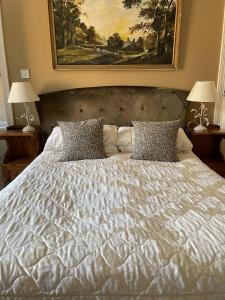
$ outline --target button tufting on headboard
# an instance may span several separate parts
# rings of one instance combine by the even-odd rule
[[[111,124],[115,124],[119,126],[131,126],[131,120],[136,120],[159,121],[176,119],[180,118],[183,126],[186,121],[186,114],[189,104],[186,100],[188,92],[184,91],[168,89],[148,87],[119,87],[100,87],[76,89],[61,91],[40,95],[41,101],[36,103],[41,123],[41,127],[45,135],[48,136],[52,130],[52,126],[57,125],[58,120],[76,121],[99,117],[104,115],[105,123]]]

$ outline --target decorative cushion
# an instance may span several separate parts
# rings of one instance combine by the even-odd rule
[[[63,154],[60,161],[68,161],[88,159],[101,159],[107,157],[104,150],[103,139],[103,118],[98,119],[92,119],[84,121],[78,122],[64,122],[60,121],[58,122],[62,133],[63,141]]]
[[[116,148],[117,134],[117,126],[115,125],[104,125],[103,128],[103,141],[106,154],[117,153],[118,151],[117,146]],[[55,126],[57,127],[54,127],[52,132],[48,138],[44,147],[44,151],[55,151],[53,152],[63,151],[63,142],[61,130],[59,126]]]
[[[118,130],[118,137],[116,143],[116,145],[120,152],[132,153],[134,149],[135,140],[133,127],[119,127]],[[192,151],[193,146],[191,142],[185,133],[183,128],[179,128],[176,143],[176,152],[191,151]]]
[[[131,156],[132,159],[157,161],[174,162],[178,161],[176,154],[176,142],[178,130],[180,122],[179,119],[175,121],[157,122],[145,122],[133,121],[134,131],[135,140],[134,151]]]

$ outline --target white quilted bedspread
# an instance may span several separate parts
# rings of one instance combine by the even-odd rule
[[[196,159],[186,159],[178,163],[166,163],[130,160],[125,156],[114,156],[107,159],[62,163],[58,161],[59,153],[43,152],[20,176],[0,193],[0,300],[50,300],[99,299],[204,300],[212,300],[225,299],[225,181]]]

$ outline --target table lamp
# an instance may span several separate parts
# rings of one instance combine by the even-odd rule
[[[14,82],[12,85],[8,99],[9,104],[10,103],[24,103],[25,107],[25,114],[22,115],[21,118],[25,118],[27,123],[27,125],[22,130],[26,132],[33,131],[36,129],[31,125],[32,118],[33,120],[33,115],[29,113],[29,103],[32,103],[36,101],[37,101],[41,100],[35,92],[30,83],[31,82]]]
[[[199,102],[201,103],[200,110],[194,109],[190,110],[194,113],[194,120],[198,125],[193,129],[196,131],[203,131],[207,130],[206,126],[203,125],[205,124],[209,125],[208,110],[204,103],[209,102],[215,102],[218,98],[218,94],[216,88],[215,82],[213,81],[197,81],[188,96],[187,100],[190,101],[195,102]],[[199,122],[197,123],[198,118]]]

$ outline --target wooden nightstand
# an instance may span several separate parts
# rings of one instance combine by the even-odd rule
[[[193,129],[188,129],[186,132],[194,147],[193,148],[193,152],[207,165],[216,172],[223,177],[225,177],[225,161],[223,156],[221,152],[221,143],[222,139],[225,139],[225,130],[215,129],[208,129],[207,131],[203,131],[197,132],[198,131],[193,131]]]
[[[7,145],[7,151],[5,155],[2,167],[4,184],[6,185],[10,182],[24,169],[28,166],[31,162],[41,151],[41,135],[38,129],[33,132],[24,132],[21,130],[0,130],[0,139],[6,141]]]

